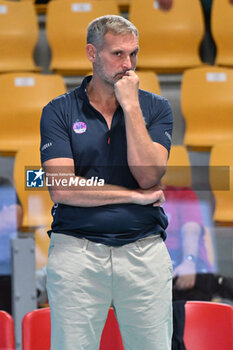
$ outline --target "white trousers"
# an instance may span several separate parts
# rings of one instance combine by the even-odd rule
[[[51,350],[98,350],[102,331],[111,305],[114,307],[121,333],[125,350],[171,350],[172,324],[172,266],[169,254],[165,245],[160,236],[151,236],[120,247],[112,247],[63,234],[52,233],[51,238],[47,268],[47,286],[51,311],[52,332],[51,337]]]

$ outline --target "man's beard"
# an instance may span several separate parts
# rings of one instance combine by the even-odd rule
[[[126,73],[129,69],[123,71],[119,71],[114,74],[113,76],[109,76],[105,73],[104,66],[102,62],[100,57],[98,57],[98,61],[95,62],[95,70],[96,72],[103,81],[107,84],[113,87],[114,87],[115,83],[121,79]],[[135,71],[135,67],[133,70]]]

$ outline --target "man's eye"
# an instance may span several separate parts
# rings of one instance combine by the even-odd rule
[[[119,57],[121,54],[121,52],[115,52],[115,55]]]

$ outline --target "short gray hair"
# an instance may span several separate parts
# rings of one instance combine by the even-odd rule
[[[129,33],[134,33],[138,39],[138,31],[136,27],[129,21],[123,17],[122,16],[110,15],[104,15],[106,16],[99,17],[94,20],[88,25],[87,32],[87,43],[93,44],[95,46],[99,48],[100,48],[104,40],[104,37],[106,33],[110,31],[117,35],[123,35]]]

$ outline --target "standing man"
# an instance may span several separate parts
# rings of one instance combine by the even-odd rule
[[[170,258],[164,243],[167,219],[160,205],[164,200],[163,194],[158,185],[165,171],[171,142],[172,122],[172,114],[170,106],[165,99],[151,93],[138,89],[139,80],[135,72],[138,50],[138,32],[134,25],[122,17],[110,15],[98,18],[88,25],[86,50],[88,59],[93,63],[93,75],[84,79],[81,86],[53,100],[44,108],[41,123],[41,156],[44,169],[47,175],[59,173],[57,181],[51,182],[50,191],[51,197],[54,202],[52,228],[49,232],[51,239],[47,270],[49,303],[51,308],[52,331],[51,350],[98,350],[102,331],[105,323],[109,307],[113,306],[119,323],[125,350],[171,350],[172,322],[171,298],[172,292],[172,267]],[[62,178],[63,173],[71,173],[71,181]],[[88,179],[96,180],[88,184]],[[61,186],[68,183],[68,187]]]

